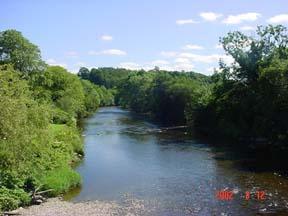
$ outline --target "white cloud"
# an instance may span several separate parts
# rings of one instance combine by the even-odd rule
[[[218,68],[214,67],[210,67],[206,69],[207,73],[209,74],[213,74],[213,72]]]
[[[240,27],[240,30],[245,31],[251,31],[255,30],[255,27],[251,26],[244,26]]]
[[[139,70],[141,69],[140,65],[134,62],[124,62],[120,63],[118,67],[121,68],[123,68],[133,70]]]
[[[100,53],[107,55],[124,55],[128,54],[124,51],[117,49],[107,49],[109,50],[104,50]]]
[[[225,63],[229,64],[233,62],[234,61],[233,58],[227,55],[223,54],[207,54],[209,55],[201,54],[197,54],[190,52],[178,52],[170,51],[168,52],[161,52],[161,55],[171,58],[174,57],[174,59],[173,61],[178,64],[179,62],[179,64],[186,63],[184,64],[193,63],[200,63],[209,64],[213,63],[214,64],[218,64],[219,60],[222,59]],[[217,49],[221,49],[223,48],[221,44],[216,44],[214,48]]]
[[[67,51],[65,55],[68,57],[75,58],[79,57],[78,56],[78,52],[74,51],[68,51],[68,53]]]
[[[192,71],[195,67],[193,64],[189,63],[180,63],[182,64],[177,64],[172,66],[170,70],[171,71],[187,71],[185,72],[189,71]]]
[[[288,14],[281,14],[274,16],[268,19],[267,21],[268,23],[275,24],[288,23]]]
[[[176,58],[175,61],[177,63],[190,63],[190,60],[187,58]]]
[[[173,51],[163,51],[159,54],[165,57],[173,57],[177,55],[177,52]]]
[[[69,69],[69,73],[70,72],[74,74],[77,74],[79,72],[79,68],[71,68],[73,69]]]
[[[180,53],[180,57],[190,58],[194,58],[196,56],[200,56],[195,54],[189,53],[187,53],[183,52],[185,53]]]
[[[85,67],[89,69],[90,71],[92,67],[93,66],[88,66],[90,65],[85,62],[77,62],[72,66],[74,67],[69,68],[69,71],[75,74],[79,72],[79,70],[81,67]]]
[[[49,59],[47,59],[46,62],[47,63],[51,65],[57,62],[56,61],[56,60],[51,58]]]
[[[177,62],[176,64],[172,64],[166,61],[162,60],[157,60],[149,63],[141,64],[139,64],[135,62],[123,62],[118,65],[119,68],[124,68],[132,70],[140,70],[142,69],[147,71],[150,70],[154,69],[156,65],[157,66],[160,67],[161,70],[172,71],[190,71],[194,69],[194,65],[188,62]],[[159,63],[163,63],[161,65],[157,64],[155,65],[154,63],[159,61]]]
[[[100,38],[100,39],[105,41],[109,41],[113,40],[113,37],[110,35],[102,35]]]
[[[189,63],[175,63],[177,64],[172,64],[160,66],[161,71],[162,70],[171,71],[184,71],[186,72],[191,71],[195,68],[193,64]],[[148,67],[150,66],[146,67],[146,71],[147,70],[150,68],[150,70],[154,68],[154,67]]]
[[[62,62],[58,62],[54,59],[50,58],[51,59],[47,59],[46,62],[48,64],[52,66],[59,66],[63,67],[67,69],[67,64]]]
[[[192,24],[197,23],[199,23],[192,19],[182,19],[180,20],[176,20],[176,24],[179,25]]]
[[[192,65],[189,59],[181,58],[176,58],[174,62],[176,63],[174,63],[170,62],[161,60],[152,61],[152,62],[145,65],[142,68],[146,70],[150,70],[154,68],[154,66],[159,66],[161,70],[172,71],[191,71],[194,67],[193,63]],[[158,62],[163,64],[154,64]]]
[[[124,51],[117,49],[107,49],[109,50],[95,51],[92,50],[88,52],[88,55],[115,55],[120,56],[128,54]]]
[[[78,62],[74,65],[77,67],[87,67],[87,64],[84,62]]]
[[[139,69],[147,70],[152,70],[156,66],[160,67],[161,70],[174,71],[191,71],[195,70],[195,66],[204,64],[208,66],[206,70],[203,71],[203,73],[208,74],[212,74],[212,73],[216,67],[216,70],[220,59],[226,63],[226,64],[230,64],[234,62],[233,58],[224,54],[212,54],[208,55],[191,53],[192,52],[184,52],[168,51],[164,51],[160,53],[165,56],[169,57],[168,60],[162,60],[162,59],[144,63],[132,62],[123,62],[119,64],[119,67],[124,68],[135,70],[141,70]]]
[[[214,21],[221,17],[223,15],[221,14],[220,14],[212,12],[203,12],[201,13],[200,14],[200,15],[204,20],[209,21]]]
[[[222,44],[217,44],[213,47],[216,49],[222,49],[222,47],[223,49]]]
[[[192,44],[188,44],[183,47],[181,48],[184,49],[189,50],[187,49],[194,50],[201,50],[205,49],[201,46]]]
[[[88,51],[88,55],[99,55],[99,52],[93,50],[89,50],[91,51]]]
[[[190,59],[193,62],[209,63],[217,63],[221,58],[224,62],[228,63],[232,63],[233,62],[233,58],[229,56],[225,55],[214,54],[208,55],[201,55],[190,53],[181,53],[180,56],[181,57]]]
[[[165,60],[155,60],[151,62],[151,64],[157,66],[161,65],[165,65],[169,64],[169,62]]]
[[[226,19],[225,18],[222,22],[226,24],[239,24],[243,22],[255,21],[262,16],[261,15],[260,13],[253,12],[249,12],[251,13],[246,13],[235,15],[229,15]]]

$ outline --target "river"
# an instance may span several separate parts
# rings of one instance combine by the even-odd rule
[[[93,116],[86,120],[83,134],[85,145],[85,158],[76,169],[82,177],[82,186],[71,191],[64,198],[76,202],[92,200],[106,200],[124,203],[128,200],[139,200],[147,211],[145,215],[252,215],[271,212],[275,215],[288,215],[288,180],[277,172],[269,171],[254,171],[247,168],[236,166],[234,160],[221,157],[222,153],[205,142],[188,136],[186,132],[173,130],[162,131],[160,127],[131,112],[115,107],[105,107],[98,110]],[[226,200],[216,196],[218,191],[226,191],[232,199]],[[245,197],[246,192],[250,192],[250,197]],[[265,192],[265,197],[258,196]]]

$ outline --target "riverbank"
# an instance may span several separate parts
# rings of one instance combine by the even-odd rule
[[[10,214],[26,216],[53,216],[57,215],[66,216],[89,216],[93,215],[102,216],[106,216],[129,215],[138,215],[143,213],[144,209],[144,205],[141,204],[141,202],[133,201],[129,202],[129,204],[125,205],[120,205],[114,202],[102,201],[91,201],[85,202],[75,203],[64,201],[60,198],[50,198],[44,203],[40,205],[34,205],[27,208],[20,208],[14,211],[10,212]]]

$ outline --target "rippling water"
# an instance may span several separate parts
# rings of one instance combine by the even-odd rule
[[[86,121],[83,134],[85,145],[85,157],[82,163],[77,167],[77,171],[81,174],[83,181],[82,187],[73,190],[67,194],[65,198],[75,202],[91,200],[103,200],[116,201],[124,204],[132,200],[139,202],[144,207],[143,214],[162,215],[251,215],[268,213],[278,215],[288,215],[288,180],[274,172],[255,172],[236,166],[235,160],[230,160],[220,157],[222,152],[217,152],[207,144],[199,140],[195,140],[179,131],[163,131],[155,125],[134,114],[116,107],[100,108],[97,113]],[[233,192],[233,199],[226,201],[217,199],[215,193],[221,190]],[[256,200],[256,191],[264,191],[266,195],[265,200]],[[246,201],[244,196],[246,191],[251,192],[251,198]]]

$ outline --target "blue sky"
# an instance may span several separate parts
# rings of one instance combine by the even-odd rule
[[[51,0],[44,1],[30,0],[1,0],[0,30],[17,29],[32,42],[38,45],[41,50],[43,59],[51,65],[62,65],[72,72],[77,72],[81,66],[92,67],[101,67],[105,66],[122,67],[136,69],[150,69],[157,65],[162,69],[173,70],[197,71],[206,74],[211,74],[214,67],[217,67],[219,57],[228,62],[232,61],[229,57],[225,56],[222,49],[217,46],[220,37],[233,30],[242,30],[249,35],[254,34],[253,30],[257,25],[278,24],[288,25],[288,0],[278,0],[270,1],[264,0],[201,0],[196,1],[188,0],[147,0],[143,1],[127,0]]]

